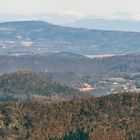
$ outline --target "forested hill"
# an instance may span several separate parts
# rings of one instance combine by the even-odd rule
[[[132,32],[123,32],[95,30],[84,29],[78,28],[72,28],[59,26],[50,24],[45,22],[37,21],[22,21],[18,22],[12,22],[0,23],[0,54],[38,54],[46,52],[72,52],[80,54],[86,54],[84,55],[91,54],[120,54],[125,53],[140,52],[140,43],[139,41],[140,37],[140,33]]]
[[[57,100],[61,100],[61,98],[65,98],[70,99],[81,95],[79,91],[77,90],[64,85],[63,86],[55,82],[48,80],[45,76],[44,78],[41,74],[29,71],[19,71],[17,72],[7,73],[0,76],[0,101],[4,102],[7,101],[14,101],[26,99],[38,98],[47,99],[47,97],[53,97],[57,96]]]
[[[41,102],[29,103],[23,103],[18,102],[14,103],[0,104],[0,139],[24,139],[33,140],[37,139],[54,140],[95,140],[139,140],[140,138],[139,120],[140,116],[140,94],[132,93],[116,94],[98,98],[80,99],[75,100],[71,101],[67,101],[56,103],[45,103]]]
[[[19,70],[22,69],[28,69],[33,71],[42,72],[46,72],[63,73],[67,72],[79,73],[83,75],[91,75],[94,73],[99,74],[103,74],[123,72],[139,72],[140,70],[140,55],[138,54],[120,55],[112,57],[100,58],[90,59],[86,57],[79,55],[70,54],[62,53],[54,53],[50,54],[43,55],[23,56],[0,56],[0,65],[1,65],[0,69],[0,73],[2,73]]]

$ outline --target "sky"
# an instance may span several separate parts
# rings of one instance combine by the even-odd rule
[[[119,18],[123,18],[140,20],[140,7],[139,9],[140,4],[140,0],[0,0],[0,15],[3,14],[16,14],[14,15],[21,14],[26,15],[39,14],[50,13],[54,13],[72,16],[80,17],[91,16],[108,18],[112,18],[114,17]]]

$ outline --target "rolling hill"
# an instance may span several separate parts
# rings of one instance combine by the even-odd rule
[[[20,21],[18,22],[12,22],[0,23],[0,54],[2,55],[6,55],[11,54],[9,55],[37,54],[53,52],[69,52],[73,53],[89,55],[90,54],[120,54],[136,52],[140,52],[140,43],[139,41],[140,37],[140,33],[132,32],[111,31],[93,30],[78,28],[72,28],[59,26],[44,22],[38,21]]]
[[[0,56],[0,74],[2,74],[6,72],[12,72],[22,70],[29,70],[41,73],[46,77],[51,80],[53,80],[71,87],[76,88],[82,88],[85,83],[87,83],[91,85],[94,89],[93,93],[97,93],[97,95],[109,94],[112,93],[112,89],[115,92],[122,92],[125,90],[134,90],[139,87],[139,78],[134,78],[140,75],[140,54],[119,55],[111,57],[97,58],[92,59],[90,58],[85,57],[81,55],[77,55],[72,53],[50,53],[48,54],[41,55],[37,55],[13,56]]]
[[[90,75],[95,74],[97,75],[108,74],[112,73],[113,74],[117,73],[138,72],[140,71],[140,56],[139,54],[119,55],[111,57],[99,58],[95,58],[93,59],[85,57],[80,55],[76,55],[69,53],[48,53],[50,54],[41,55],[37,55],[11,56],[0,56],[0,65],[1,65],[0,69],[0,73],[2,73],[20,70],[24,69],[25,70],[31,70],[33,71],[47,73],[47,72],[52,73],[77,73],[83,75]]]
[[[57,101],[64,99],[71,99],[73,98],[82,96],[78,90],[74,89],[64,85],[63,86],[53,81],[48,80],[47,78],[42,75],[41,74],[29,71],[19,71],[17,72],[7,73],[0,76],[0,101],[3,102],[21,101],[43,99],[49,100],[50,99],[57,99]]]

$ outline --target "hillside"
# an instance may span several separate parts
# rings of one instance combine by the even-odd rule
[[[139,41],[140,37],[140,33],[132,32],[121,32],[111,31],[93,30],[77,28],[72,28],[59,26],[50,24],[45,22],[37,21],[22,21],[18,22],[12,22],[0,23],[0,53],[1,55],[14,54],[39,54],[49,52],[70,52],[79,54],[83,54],[87,55],[92,54],[119,54],[136,52],[140,52],[140,47],[139,49],[140,44]]]
[[[120,72],[139,72],[140,70],[140,55],[138,54],[121,55],[105,58],[98,58],[92,59],[79,55],[70,54],[64,53],[53,53],[49,54],[41,55],[37,55],[11,56],[0,56],[0,65],[1,65],[0,69],[0,73],[8,72],[23,69],[27,69],[39,72],[50,72],[63,73],[67,72],[79,73],[83,75],[90,75],[94,73],[97,74],[119,73]]]
[[[95,89],[92,93],[97,93],[97,95],[109,94],[112,93],[112,90],[117,93],[124,92],[128,91],[130,89],[135,90],[135,87],[139,87],[140,79],[136,78],[135,77],[140,75],[140,54],[118,55],[112,57],[94,58],[95,59],[88,58],[84,56],[71,53],[46,53],[48,54],[40,55],[34,55],[28,56],[30,55],[18,56],[0,56],[0,74],[2,74],[6,72],[10,73],[9,72],[21,70],[30,70],[41,73],[45,76],[47,77],[47,79],[53,80],[65,85],[70,86],[74,88],[79,88],[84,84],[86,83],[91,85]],[[130,78],[130,77],[134,77],[135,78]],[[114,85],[113,83],[115,83],[115,87]],[[116,84],[117,81],[117,86]]]
[[[79,99],[71,101],[66,101],[58,103],[40,103],[42,102],[22,103],[18,102],[16,103],[0,104],[0,136],[2,140],[7,139],[24,139],[35,140],[39,139],[44,140],[89,140],[94,140],[92,139],[101,140],[139,140],[140,138],[139,120],[140,114],[140,94],[132,93],[126,93],[122,94],[111,95],[99,98]]]
[[[26,100],[34,98],[46,99],[50,97],[54,98],[53,97],[53,96],[58,98],[57,100],[61,99],[62,98],[72,98],[79,95],[80,97],[80,92],[77,90],[70,88],[67,86],[61,85],[55,82],[49,80],[45,77],[43,77],[43,75],[33,72],[29,71],[19,71],[17,72],[7,73],[0,76],[0,101],[11,101],[22,100]]]

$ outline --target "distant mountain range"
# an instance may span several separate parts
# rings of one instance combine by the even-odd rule
[[[11,14],[0,14],[0,22],[13,21],[32,21],[30,20],[39,21],[43,21],[58,25],[63,26],[75,27],[80,28],[84,28],[100,30],[106,30],[123,31],[140,32],[140,20],[137,20],[131,17],[126,17],[129,15],[124,16],[123,17],[124,13],[117,13],[117,17],[116,14],[109,18],[101,17],[89,16],[83,17],[70,13],[66,13],[60,12],[62,13],[49,13],[31,14],[26,15],[16,14],[17,15]]]
[[[98,19],[94,18],[82,18],[84,19],[77,20],[71,23],[64,24],[67,26],[71,27],[84,28],[93,29],[108,30],[121,31],[125,31],[140,32],[140,21],[131,20],[115,19],[100,19],[96,18]]]
[[[123,54],[136,52],[140,52],[140,33],[134,32],[111,31],[95,30],[79,28],[73,28],[60,26],[40,21],[22,21],[18,22],[11,22],[1,23],[0,26],[0,54],[3,55],[8,55],[38,54],[54,52],[64,52],[82,54],[86,55],[107,54]]]

